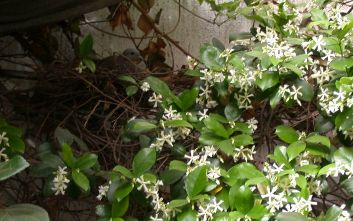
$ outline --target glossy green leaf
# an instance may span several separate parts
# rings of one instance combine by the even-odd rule
[[[175,98],[175,96],[169,88],[169,86],[163,81],[156,77],[150,76],[143,80],[147,82],[148,82],[153,91],[157,93],[162,95],[164,99],[165,98]]]
[[[222,124],[213,118],[213,117],[210,116],[205,119],[204,118],[204,123],[206,127],[217,135],[226,138],[228,138],[228,133],[227,131]]]
[[[112,218],[118,218],[124,216],[124,215],[127,211],[129,206],[129,197],[122,198],[124,199],[118,202],[118,201],[113,202],[112,207],[112,212],[111,210],[112,216],[111,214]]]
[[[298,133],[292,128],[288,126],[284,125],[281,125],[276,127],[276,131],[275,132],[278,137],[283,141],[287,143],[292,143],[296,141],[298,141],[299,137]]]
[[[305,80],[297,80],[295,83],[296,87],[299,88],[300,86],[300,90],[299,91],[303,94],[298,96],[299,99],[304,101],[309,102],[313,99],[314,95],[314,91],[312,86]]]
[[[82,41],[80,45],[79,51],[80,53],[81,58],[85,58],[85,57],[89,56],[90,52],[92,51],[93,45],[93,39],[91,34],[88,34]]]
[[[157,128],[157,126],[149,121],[148,120],[138,119],[134,119],[136,120],[132,120],[127,123],[126,130],[131,133],[142,133],[147,132],[153,129]]]
[[[88,178],[83,173],[78,170],[73,170],[72,172],[72,176],[73,180],[77,186],[79,186],[82,190],[87,191],[89,190],[90,186]]]
[[[132,183],[127,183],[123,185],[118,187],[115,192],[114,194],[117,201],[119,202],[123,200],[124,198],[128,196],[133,189],[133,187],[134,187]]]
[[[244,214],[245,214],[251,210],[253,208],[254,204],[254,197],[252,192],[248,186],[243,185],[239,187],[235,185],[235,186],[232,187],[229,192],[229,202],[232,209],[236,208],[236,210]]]
[[[326,214],[323,219],[323,221],[337,221],[337,220],[340,215],[342,211],[343,210],[339,207],[335,205],[334,205],[329,209],[327,210]]]
[[[168,120],[164,122],[164,125],[170,127],[184,127],[193,128],[193,126],[188,122],[184,120]]]
[[[7,179],[15,175],[30,166],[28,162],[21,156],[17,155],[18,156],[15,156],[8,161],[0,163],[0,181],[6,180]]]
[[[353,58],[338,58],[340,59],[336,59],[331,62],[330,63],[329,65],[332,69],[340,71],[347,71],[345,70],[353,66]]]
[[[156,152],[154,148],[143,148],[136,154],[133,160],[132,167],[133,174],[137,177],[150,170],[154,164],[156,160]]]
[[[191,197],[191,198],[202,192],[206,185],[207,180],[206,171],[206,167],[204,166],[199,166],[187,175],[185,182],[185,189],[189,197]]]
[[[279,75],[276,71],[275,73],[267,73],[263,74],[261,78],[257,78],[256,81],[256,85],[263,91],[272,87],[278,84],[279,80]]]
[[[92,59],[88,58],[83,58],[82,61],[85,66],[93,73],[96,71],[96,65],[95,63]]]
[[[75,158],[73,154],[72,149],[68,144],[64,143],[63,145],[62,143],[62,149],[61,154],[60,152],[61,157],[67,166],[71,168],[74,168],[76,159]]]
[[[188,209],[184,211],[183,212],[178,214],[177,219],[177,221],[196,221],[198,220],[197,216],[197,212],[194,210]]]
[[[86,169],[88,169],[95,165],[97,163],[97,159],[98,159],[97,155],[89,153],[85,153],[80,158],[79,157],[75,163],[75,167],[73,168],[77,168],[81,170]]]
[[[206,67],[211,69],[220,71],[223,67],[224,62],[223,59],[220,58],[220,52],[217,48],[206,44],[202,46],[200,50],[200,59],[202,62]]]
[[[241,111],[240,110],[236,104],[237,103],[232,102],[228,104],[227,104],[224,110],[225,118],[226,116],[227,120],[231,121],[235,121],[239,119],[241,115]]]
[[[118,78],[119,80],[124,81],[131,83],[135,85],[137,85],[137,82],[136,81],[132,76],[128,75],[119,75]]]
[[[295,142],[290,144],[287,149],[287,154],[289,159],[288,160],[290,161],[296,158],[299,154],[305,150],[306,146],[307,145],[303,142],[301,141],[297,141]]]

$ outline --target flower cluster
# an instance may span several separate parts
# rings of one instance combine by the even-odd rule
[[[57,171],[53,174],[55,174],[54,180],[53,178],[53,185],[52,189],[55,193],[55,195],[60,195],[58,194],[64,195],[67,188],[70,181],[67,177],[67,170],[66,172],[67,167],[61,167],[59,166]]]

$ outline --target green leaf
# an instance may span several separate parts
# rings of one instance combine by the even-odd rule
[[[169,121],[165,121],[164,124],[165,126],[172,127],[184,127],[193,128],[193,126],[191,124],[184,120],[167,120]]]
[[[176,105],[177,103],[178,107],[182,109],[182,111],[186,111],[194,105],[196,101],[196,99],[199,93],[199,91],[197,87],[195,87],[189,90],[185,90],[177,97],[180,99],[176,100]]]
[[[232,209],[236,208],[237,210],[238,211],[244,214],[245,214],[251,210],[253,208],[254,204],[254,197],[252,192],[248,186],[243,185],[239,187],[236,185],[232,187],[229,192],[229,200],[230,206]]]
[[[303,75],[303,71],[299,68],[298,67],[297,65],[294,65],[290,63],[283,63],[283,66],[287,68],[292,71],[300,77],[304,76]]]
[[[310,220],[303,215],[299,213],[291,212],[282,212],[280,213],[276,216],[276,220],[279,221],[308,221]]]
[[[200,59],[204,65],[208,68],[219,71],[223,68],[224,61],[220,57],[220,52],[217,48],[210,45],[204,44],[200,49]]]
[[[236,183],[238,179],[248,179],[260,177],[264,177],[264,176],[253,164],[244,162],[234,166],[227,171],[227,173],[229,177],[225,180],[228,185],[232,186]]]
[[[276,131],[275,132],[278,137],[283,141],[287,143],[292,143],[299,140],[299,136],[296,131],[292,128],[288,126],[284,125],[281,125],[276,127]]]
[[[128,97],[132,96],[136,94],[138,90],[138,87],[134,85],[129,85],[131,86],[126,87],[125,91]]]
[[[166,169],[160,173],[160,179],[162,180],[164,185],[170,185],[175,183],[179,180],[184,176],[185,172],[182,172],[178,170],[172,170],[168,168]]]
[[[149,121],[141,119],[134,119],[136,120],[131,120],[127,123],[126,128],[127,132],[130,133],[144,133],[156,128],[157,128],[157,126]]]
[[[95,165],[97,163],[97,159],[98,159],[97,155],[89,153],[86,153],[79,158],[77,160],[75,163],[75,167],[73,168],[77,169],[77,168],[81,170],[86,169],[88,169]]]
[[[119,75],[118,78],[120,80],[132,83],[132,84],[137,85],[137,82],[136,81],[132,76],[128,75]]]
[[[315,134],[313,135],[312,135],[307,138],[306,137],[306,142],[318,144],[321,144],[329,148],[330,148],[331,144],[331,143],[328,137],[323,136]]]
[[[346,71],[346,69],[348,69],[353,66],[353,58],[338,58],[340,59],[336,59],[331,62],[330,62],[329,66],[333,69],[340,71]]]
[[[309,102],[313,99],[314,95],[314,91],[312,86],[305,80],[297,80],[295,83],[295,84],[297,88],[301,87],[301,89],[299,91],[303,94],[297,97],[299,98],[299,99],[304,101]]]
[[[335,52],[341,54],[342,50],[340,42],[340,40],[335,37],[326,37],[328,38],[324,38],[324,41],[326,45],[325,44],[325,48],[326,48]]]
[[[353,195],[353,177],[346,179],[340,183],[340,187],[347,193],[351,195],[352,193]]]
[[[194,70],[190,69],[186,71],[185,74],[185,75],[195,77],[199,77],[203,76],[203,73],[199,72],[201,71],[196,69],[197,70]]]
[[[79,50],[81,58],[83,58],[87,57],[92,50],[93,46],[93,39],[91,35],[89,33],[83,40],[80,45],[80,49]]]
[[[72,171],[72,176],[73,180],[77,186],[79,186],[82,190],[87,191],[89,190],[90,186],[88,178],[83,173],[76,169]]]
[[[144,173],[150,170],[154,164],[156,160],[156,152],[154,148],[143,148],[136,154],[133,160],[132,167],[133,174],[137,177],[141,176]]]
[[[129,197],[125,197],[124,199],[118,202],[117,201],[113,202],[112,207],[112,218],[116,218],[124,216],[124,215],[127,211],[129,206]]]
[[[297,141],[293,143],[292,143],[288,146],[287,151],[286,150],[289,159],[288,160],[290,161],[296,158],[299,154],[305,150],[306,146],[307,145],[303,142],[301,141]]]
[[[249,38],[253,37],[251,33],[247,32],[233,32],[229,34],[229,42],[237,40],[247,39],[251,39]]]
[[[0,181],[6,180],[8,178],[22,171],[31,165],[21,156],[17,155],[18,156],[15,156],[8,161],[0,163]]]
[[[338,35],[338,37],[341,41],[349,31],[350,32],[353,28],[353,21],[351,21],[351,22],[345,25],[344,28],[339,31],[337,37]]]
[[[344,147],[342,147],[337,150],[336,150],[334,154],[334,158],[335,162],[341,161],[340,162],[349,166],[350,166],[353,161],[353,149]]]
[[[235,102],[230,102],[232,103],[227,104],[224,110],[225,117],[226,117],[228,121],[235,121],[239,119],[241,115],[241,111],[240,110],[236,104]]]
[[[68,130],[60,127],[57,127],[55,130],[54,134],[56,139],[57,139],[60,145],[66,144],[68,145],[72,145],[73,141],[74,141],[74,137],[72,133]]]
[[[254,207],[246,214],[253,219],[255,219],[259,220],[264,217],[265,214],[269,212],[268,211],[266,207],[262,205],[254,205]]]
[[[228,140],[225,140],[219,143],[218,147],[226,154],[229,156],[233,154],[235,147],[232,143],[232,140],[230,139],[226,139]]]
[[[343,131],[346,130],[347,130],[353,127],[353,108],[349,108],[345,110],[337,115],[335,119],[335,124],[338,129]]]
[[[186,172],[187,170],[187,164],[184,162],[177,160],[172,160],[170,163],[169,169],[174,170],[180,171],[182,172]]]
[[[0,209],[0,220],[3,221],[20,221],[24,220],[29,221],[50,221],[48,214],[44,209],[38,206],[31,204],[15,204],[15,205],[8,206],[10,207]]]
[[[321,168],[318,173],[318,176],[325,175],[327,175],[330,169],[336,168],[335,167],[335,163],[331,163],[333,164],[329,164]]]
[[[257,78],[256,81],[256,85],[259,86],[262,91],[263,91],[272,87],[278,84],[279,80],[279,76],[278,72],[273,72],[275,73],[264,73],[262,76],[262,78]]]
[[[133,174],[126,168],[120,165],[118,165],[112,169],[114,170],[112,171],[117,172],[128,178],[133,178]]]
[[[286,147],[284,146],[276,146],[273,154],[272,159],[275,160],[278,165],[284,164],[288,167],[291,167],[287,158],[286,149]]]
[[[251,136],[247,134],[242,134],[238,135],[237,135],[233,137],[232,136],[233,143],[234,141],[233,145],[237,147],[250,145],[255,143],[254,142],[252,136]]]
[[[118,202],[122,201],[126,196],[128,196],[133,189],[133,187],[134,187],[132,183],[127,183],[117,188],[114,194],[117,201]]]
[[[193,210],[189,209],[188,209],[184,211],[183,212],[178,214],[177,219],[177,221],[195,221],[199,220],[197,218],[197,212]]]
[[[184,206],[188,204],[189,202],[187,200],[183,199],[175,199],[177,200],[173,200],[169,202],[168,207],[169,208],[176,208]]]
[[[92,60],[88,58],[83,58],[82,61],[85,66],[93,73],[96,71],[96,65],[93,60]]]
[[[185,182],[185,189],[189,197],[191,198],[202,192],[205,187],[207,183],[206,168],[205,166],[199,166],[187,175]]]
[[[225,46],[224,45],[221,41],[216,38],[212,38],[212,42],[213,46],[217,48],[221,51],[224,51],[225,50]]]
[[[156,77],[150,76],[143,80],[147,82],[148,82],[153,91],[157,93],[162,95],[164,99],[165,98],[172,98],[174,101],[175,97],[175,96],[169,88],[167,84],[163,81]]]
[[[62,143],[62,149],[61,154],[60,152],[61,157],[68,167],[73,168],[74,168],[76,159],[75,158],[74,156],[71,148],[68,144],[64,143],[63,145]]]
[[[275,91],[270,95],[270,105],[273,110],[278,104],[281,100],[282,97],[281,96],[279,92],[279,88],[277,87]]]
[[[204,118],[204,122],[205,126],[217,135],[226,138],[228,138],[228,133],[224,126],[215,119],[212,117],[210,116],[205,119]]]
[[[337,220],[340,215],[342,211],[343,210],[339,207],[335,205],[333,205],[328,211],[327,209],[326,215],[324,217],[323,221],[337,221]]]

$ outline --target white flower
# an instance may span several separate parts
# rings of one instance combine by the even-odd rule
[[[159,214],[155,214],[155,216],[151,216],[150,219],[150,221],[162,221],[164,220],[157,215]]]
[[[2,158],[5,162],[9,160],[9,158],[7,154],[3,152],[7,149],[3,148],[1,148],[0,153],[0,162],[2,162]]]
[[[6,132],[2,132],[2,134],[0,134],[0,145],[3,144],[5,146],[9,146],[9,140],[7,136],[6,137],[7,133]]]
[[[284,192],[279,192],[281,193],[276,194],[276,192],[278,189],[277,185],[276,187],[275,185],[272,189],[269,187],[267,187],[267,193],[260,196],[263,198],[267,198],[267,203],[266,208],[267,208],[273,213],[277,211],[285,205],[283,204],[287,202],[287,199]]]
[[[163,119],[168,120],[178,120],[182,119],[181,115],[178,113],[176,113],[178,112],[171,107],[173,106],[168,107],[170,108],[164,110],[164,112]]]
[[[204,151],[206,156],[207,155],[208,157],[212,157],[216,155],[217,153],[217,149],[212,145],[210,146],[204,146]]]
[[[302,86],[297,87],[294,85],[292,85],[290,94],[295,101],[301,106],[301,103],[299,99],[298,100],[298,96],[302,96],[302,92],[300,91],[301,87]]]
[[[70,181],[67,177],[67,170],[66,172],[67,167],[61,167],[59,166],[57,171],[54,174],[56,175],[53,180],[53,185],[52,190],[55,191],[55,195],[60,195],[58,194],[64,195],[65,193],[66,188],[67,190],[67,185]]]
[[[313,49],[316,49],[318,51],[322,51],[323,49],[322,47],[326,45],[326,44],[323,40],[323,35],[321,35],[317,37],[315,36],[313,36],[312,39],[314,43]]]
[[[106,196],[107,193],[109,189],[109,184],[107,185],[100,185],[98,190],[99,194],[97,195],[97,199],[100,200],[102,200],[103,197]]]
[[[249,119],[246,123],[248,124],[248,128],[252,130],[252,133],[256,130],[258,126],[257,127],[258,121],[257,122],[256,118],[252,117],[254,118]]]
[[[150,86],[148,82],[143,82],[143,83],[140,88],[141,88],[142,91],[146,92],[150,90]]]
[[[240,147],[235,149],[235,152],[233,156],[234,162],[236,162],[240,159],[242,159],[246,161],[247,162],[249,160],[253,160],[253,156],[256,152],[255,150],[255,146],[252,146],[252,149],[243,147],[245,146],[240,146]],[[232,139],[232,143],[234,143],[233,141]]]
[[[198,113],[198,114],[200,117],[199,116],[199,121],[201,121],[207,118],[208,117],[207,113],[208,109],[203,109],[202,113],[200,110]]]
[[[155,108],[159,105],[158,104],[162,102],[162,95],[158,94],[158,95],[155,93],[151,94],[153,95],[148,99],[149,102],[154,103],[153,107]]]
[[[220,178],[221,174],[220,168],[218,167],[212,167],[212,169],[211,167],[207,173],[207,177],[211,180],[216,181],[217,184],[219,184],[219,180],[218,179]]]
[[[199,160],[200,157],[197,153],[195,156],[195,152],[196,151],[192,150],[190,151],[190,155],[187,155],[187,154],[183,157],[187,159],[188,159],[187,165],[189,165],[193,164]]]

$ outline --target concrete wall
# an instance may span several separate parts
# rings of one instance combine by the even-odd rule
[[[226,44],[228,43],[228,37],[230,32],[244,32],[249,31],[251,22],[241,17],[236,20],[231,20],[219,26],[205,21],[192,14],[193,13],[213,22],[215,15],[207,4],[203,4],[200,6],[196,0],[180,0],[181,5],[187,9],[181,8],[179,16],[179,9],[178,0],[156,0],[156,3],[150,13],[153,18],[160,8],[163,8],[159,28],[166,33],[170,33],[170,37],[178,41],[181,46],[194,56],[198,56],[198,52],[199,48],[202,43],[210,42],[214,36]],[[120,52],[129,47],[134,47],[132,40],[109,35],[96,30],[89,25],[82,25],[82,29],[86,32],[92,33],[95,40],[95,48],[99,55],[103,57],[110,55],[114,52]],[[173,46],[168,45],[166,49],[168,62],[171,65],[174,56],[175,68],[179,68],[185,61],[186,56]],[[88,22],[104,20],[110,14],[106,8],[101,10],[87,15]],[[96,23],[92,25],[109,32],[119,35],[127,35],[123,27],[117,27],[113,32],[108,23]],[[136,26],[137,21],[140,14],[138,11],[133,11],[131,16],[136,30],[131,31],[131,35],[135,37],[140,37],[144,35]],[[228,18],[223,16],[217,18],[216,22],[220,23]],[[146,45],[147,41],[146,39],[140,48],[141,50]],[[180,22],[177,21],[180,15]],[[187,11],[189,9],[191,13]]]

